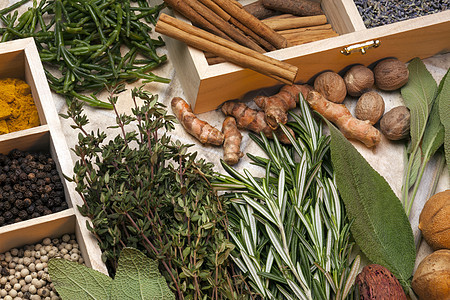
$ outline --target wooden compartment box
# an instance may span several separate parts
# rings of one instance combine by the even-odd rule
[[[33,98],[37,108],[41,126],[6,134],[0,136],[0,153],[7,154],[14,149],[33,152],[44,152],[49,153],[55,162],[64,187],[65,199],[68,203],[69,208],[59,212],[0,227],[0,254],[12,248],[16,248],[36,243],[47,237],[58,237],[67,233],[75,233],[77,241],[80,246],[80,250],[86,265],[106,274],[107,270],[101,259],[101,252],[94,237],[86,228],[86,219],[79,212],[77,206],[82,205],[82,201],[74,189],[74,183],[68,181],[62,176],[63,174],[71,178],[73,174],[73,164],[68,147],[65,140],[58,116],[39,56],[38,52],[33,39],[29,38],[0,44],[0,79],[7,78],[18,78],[24,80],[31,88]]]
[[[295,82],[307,82],[320,72],[327,70],[342,72],[347,66],[358,63],[368,66],[385,57],[395,57],[406,62],[415,57],[425,58],[440,53],[450,51],[450,10],[403,21],[370,29],[366,28],[353,0],[321,0],[321,6],[329,22],[340,36],[330,38],[305,44],[270,52],[265,55],[296,65],[299,69]],[[201,113],[215,109],[222,103],[229,100],[242,98],[250,90],[277,85],[278,81],[248,69],[244,69],[231,63],[222,63],[209,66],[203,52],[188,46],[171,38],[164,37],[169,51],[169,57],[175,67],[186,97],[191,104],[195,113]],[[340,52],[345,48],[351,46],[359,46],[373,43],[379,43],[378,47],[367,49],[365,55],[360,52],[345,55]],[[255,0],[239,1],[245,5]],[[177,14],[176,18],[183,18]]]

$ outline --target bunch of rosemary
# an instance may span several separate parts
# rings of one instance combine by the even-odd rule
[[[66,118],[72,118],[75,124],[71,127],[80,130],[78,145],[73,150],[79,158],[75,165],[73,181],[84,202],[80,210],[82,214],[91,218],[92,224],[87,227],[97,238],[105,260],[111,274],[115,274],[121,250],[125,247],[137,248],[160,263],[160,270],[178,299],[240,299],[245,296],[240,277],[232,277],[229,256],[235,245],[228,240],[226,212],[229,203],[215,194],[209,181],[213,174],[212,166],[189,151],[189,146],[172,140],[167,132],[173,129],[174,116],[167,115],[164,105],[157,101],[157,97],[141,89],[133,89],[132,96],[135,106],[132,110],[133,115],[117,114],[117,125],[111,127],[120,128],[121,134],[109,140],[104,132],[86,132],[85,127],[89,122],[83,113],[82,104],[78,101],[71,101]],[[109,99],[115,110],[116,94],[124,90],[122,85],[112,90]],[[138,97],[145,102],[140,108],[136,104]]]
[[[352,247],[349,230],[351,221],[347,219],[344,207],[338,194],[331,162],[329,147],[330,138],[322,134],[322,124],[314,120],[306,102],[300,99],[301,116],[292,114],[295,122],[289,124],[297,136],[297,140],[283,127],[285,132],[292,142],[292,146],[281,145],[276,138],[271,143],[264,137],[252,136],[253,140],[264,150],[268,158],[249,155],[255,165],[265,168],[266,174],[264,178],[255,178],[246,169],[242,175],[224,163],[224,167],[231,176],[219,176],[214,184],[215,188],[222,190],[234,190],[224,195],[233,202],[229,214],[230,223],[229,232],[238,248],[232,252],[232,257],[243,273],[248,274],[251,287],[264,299],[344,299],[353,297],[351,291],[359,266],[359,256],[352,262],[350,255]]]

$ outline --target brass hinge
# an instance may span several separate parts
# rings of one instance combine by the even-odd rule
[[[381,42],[378,40],[374,40],[366,42],[360,44],[350,45],[352,46],[344,47],[341,51],[341,53],[345,55],[349,55],[355,52],[360,52],[363,54],[365,54],[368,49],[372,48],[376,48],[380,46]]]

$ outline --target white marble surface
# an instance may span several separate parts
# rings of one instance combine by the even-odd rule
[[[388,182],[396,194],[400,197],[404,160],[404,144],[400,142],[391,142],[384,138],[375,149],[367,149],[362,144],[353,143],[367,160]],[[177,76],[177,72],[173,67],[169,58],[166,64],[154,71],[155,74],[172,79],[170,84],[150,83],[145,86],[146,90],[158,95],[161,102],[168,106],[170,112],[170,101],[175,96],[184,97],[183,91]],[[201,145],[178,124],[173,134],[173,138],[185,143],[194,144],[191,151],[198,151],[200,156],[215,164],[217,172],[223,171],[219,161],[222,156],[222,149],[218,147],[206,146]],[[111,139],[118,134],[117,130],[108,129],[108,126],[115,125],[115,115],[112,111],[96,109],[86,105],[85,112],[90,121],[89,130],[95,130],[99,129],[105,131]],[[431,168],[424,174],[424,179],[413,207],[410,219],[414,233],[418,237],[420,232],[417,227],[419,214],[428,196],[429,182],[435,162],[431,162]],[[424,60],[427,67],[438,83],[450,66],[450,53],[439,55]],[[69,148],[73,148],[77,143],[78,132],[71,128],[72,121],[60,118],[62,126]],[[217,128],[221,128],[224,117],[220,110],[216,110],[197,116]],[[122,113],[131,113],[132,102],[130,94],[131,87],[119,96],[118,111]],[[388,93],[381,93],[386,103],[386,111],[403,103],[399,92],[392,92]],[[244,131],[241,149],[244,153],[251,153],[257,155],[264,155],[250,139]],[[235,168],[241,171],[248,168],[255,176],[260,176],[264,171],[249,164],[249,159],[244,157]],[[450,188],[450,179],[448,173],[445,169],[440,178],[437,191],[441,191]],[[426,242],[421,242],[419,249],[416,262],[420,262],[431,251]],[[66,113],[67,107],[63,98],[58,95],[54,94],[55,105],[59,113]],[[18,1],[16,0],[1,0],[0,9]],[[353,112],[355,100],[348,98],[345,102]],[[167,53],[166,49],[162,48],[159,53]],[[106,100],[106,95],[100,95],[101,99]],[[77,160],[76,156],[72,153],[73,161]]]

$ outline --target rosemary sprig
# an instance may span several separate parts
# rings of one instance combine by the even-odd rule
[[[225,195],[232,200],[233,204],[229,217],[230,224],[229,231],[237,250],[232,253],[232,257],[243,273],[248,274],[252,288],[265,299],[343,299],[353,296],[351,292],[359,265],[359,256],[352,262],[350,255],[352,248],[349,230],[351,222],[347,219],[344,208],[337,191],[329,154],[329,137],[323,135],[321,123],[315,121],[305,101],[300,99],[301,116],[291,113],[294,121],[288,125],[296,132],[297,140],[283,127],[293,146],[285,146],[279,143],[275,136],[273,143],[264,136],[250,136],[264,150],[268,158],[249,155],[255,165],[266,169],[265,178],[256,178],[246,169],[242,175],[224,163],[224,168],[231,176],[219,175],[214,185],[219,190],[233,190]]]

